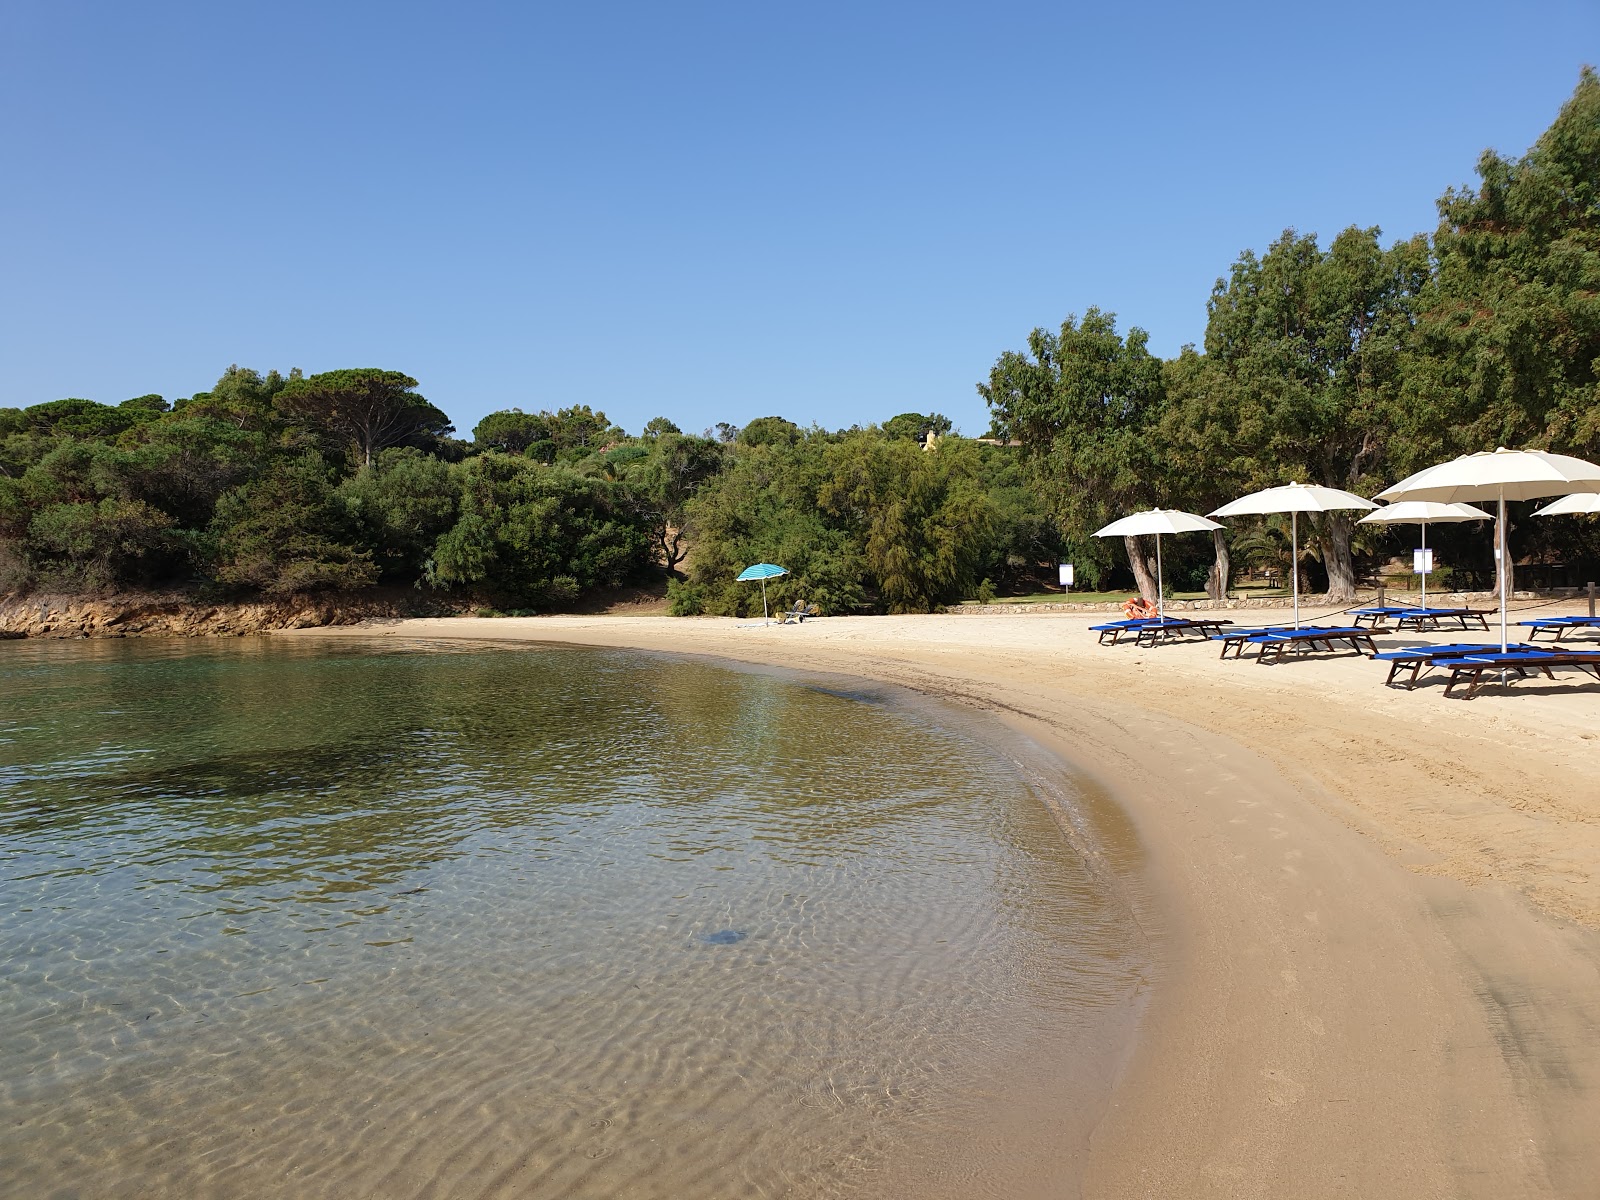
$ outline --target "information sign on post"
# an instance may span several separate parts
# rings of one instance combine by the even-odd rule
[[[1059,578],[1060,586],[1064,589],[1070,589],[1074,582],[1074,566],[1070,563],[1061,563],[1059,566]]]
[[[1432,548],[1413,550],[1413,571],[1417,574],[1428,574],[1433,572],[1433,552]]]

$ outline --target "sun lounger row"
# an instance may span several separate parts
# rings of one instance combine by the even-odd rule
[[[1371,630],[1359,626],[1339,627],[1304,626],[1298,629],[1281,627],[1233,630],[1213,635],[1212,640],[1222,641],[1221,658],[1226,659],[1232,651],[1233,657],[1242,658],[1247,645],[1257,647],[1257,662],[1278,662],[1290,651],[1301,653],[1322,651],[1333,653],[1337,644],[1347,644],[1352,651],[1376,652]]]
[[[1442,622],[1455,621],[1460,629],[1465,630],[1475,623],[1477,627],[1488,630],[1488,617],[1495,611],[1491,609],[1457,608],[1436,608],[1384,606],[1373,606],[1354,610],[1352,614],[1356,624],[1368,623],[1375,629],[1383,627],[1389,619],[1394,619],[1398,631],[1409,629],[1417,631],[1442,628]]]
[[[1519,621],[1518,625],[1530,628],[1529,639],[1536,639],[1541,632],[1553,632],[1555,641],[1560,642],[1566,634],[1576,630],[1593,629],[1600,630],[1600,617],[1569,616],[1565,617],[1548,617]]]

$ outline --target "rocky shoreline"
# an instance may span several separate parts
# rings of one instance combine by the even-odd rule
[[[372,590],[355,593],[328,593],[235,601],[208,601],[187,593],[121,593],[97,596],[32,593],[0,597],[0,638],[37,638],[208,637],[244,636],[277,630],[353,624],[374,619],[451,615],[461,610],[461,601],[445,602],[413,592]]]

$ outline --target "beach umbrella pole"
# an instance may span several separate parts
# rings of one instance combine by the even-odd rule
[[[1427,523],[1424,519],[1421,523],[1421,543],[1422,557],[1421,588],[1421,600],[1420,607],[1426,609],[1427,605],[1426,588],[1428,573],[1427,569],[1428,565],[1426,539]]]
[[[1158,572],[1158,620],[1164,621],[1164,587],[1162,581],[1161,536],[1158,532],[1155,536],[1156,544]]]
[[[1291,551],[1291,569],[1294,621],[1294,629],[1299,630],[1298,572],[1297,511],[1291,511],[1292,546]]]
[[[763,600],[763,620],[764,626],[769,624],[769,619],[768,604],[765,583],[765,577],[761,581],[761,585]]]
[[[1506,511],[1504,489],[1500,488],[1498,499],[1497,539],[1499,544],[1499,560],[1498,565],[1500,600],[1500,621],[1502,637],[1501,651],[1506,654],[1508,647],[1507,616],[1507,580],[1509,573],[1506,528]]]

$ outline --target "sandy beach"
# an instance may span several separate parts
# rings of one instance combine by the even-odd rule
[[[1410,692],[1382,687],[1384,667],[1352,654],[1265,665],[1219,660],[1211,643],[1100,647],[1086,628],[1103,617],[1053,614],[835,618],[779,627],[725,619],[636,616],[406,620],[291,635],[545,641],[686,653],[881,680],[996,714],[1080,768],[1130,819],[1142,857],[1131,899],[1162,964],[1135,1046],[1081,1162],[1086,1196],[1593,1196],[1600,1119],[1600,687],[1572,675],[1446,700],[1439,682]],[[1380,647],[1457,639],[1447,635],[1379,636]],[[1286,615],[1252,611],[1264,624]]]

